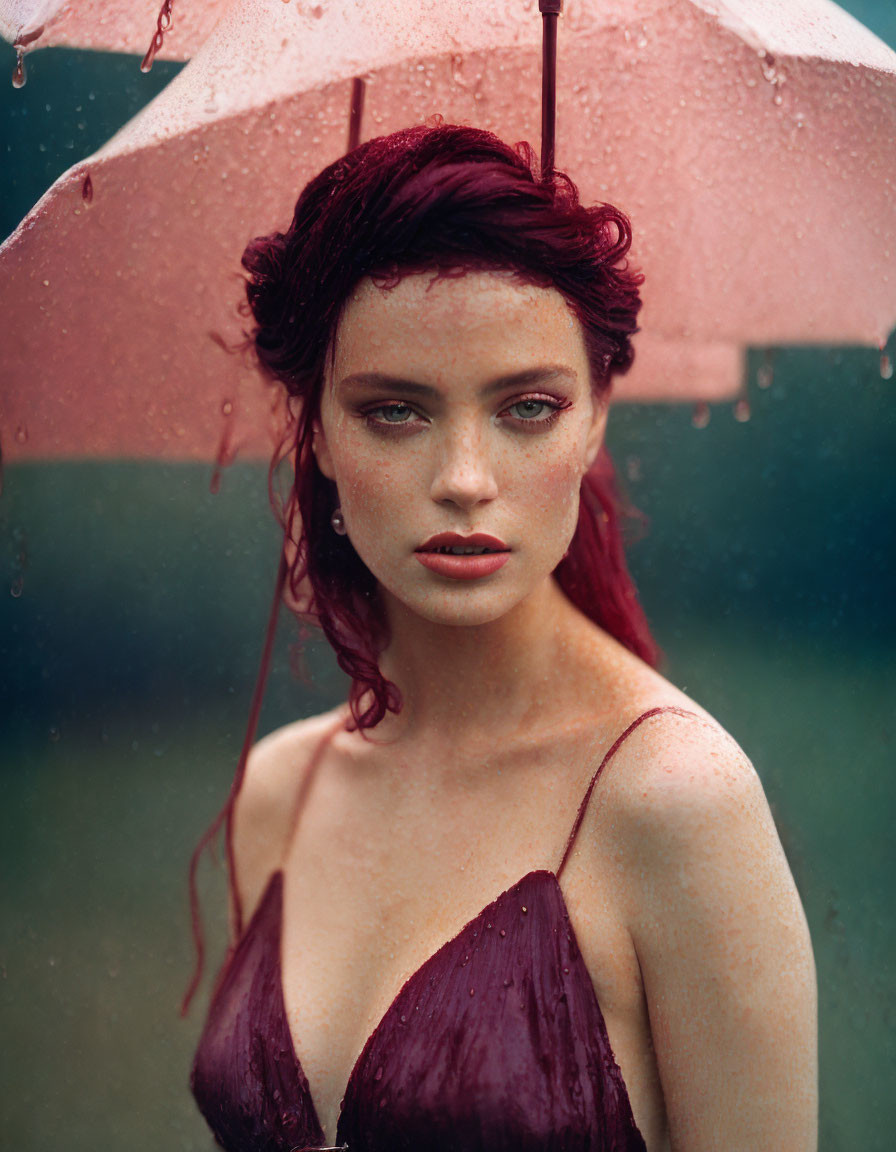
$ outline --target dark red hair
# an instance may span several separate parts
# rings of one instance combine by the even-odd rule
[[[357,728],[367,729],[401,706],[398,689],[381,675],[377,660],[389,638],[375,580],[348,540],[333,533],[329,519],[338,501],[334,484],[322,475],[310,447],[328,360],[341,314],[352,289],[365,276],[392,283],[408,272],[428,270],[451,276],[470,269],[505,269],[529,283],[558,289],[580,321],[595,391],[604,396],[614,374],[625,373],[632,361],[641,276],[627,266],[631,229],[627,217],[611,205],[582,206],[573,182],[559,172],[543,183],[528,145],[511,148],[489,132],[466,126],[419,126],[369,141],[326,168],[301,192],[289,230],[253,240],[243,255],[257,356],[266,373],[284,385],[298,415],[274,464],[292,452],[295,464],[294,484],[282,515],[297,549],[289,574],[291,595],[319,622],[352,682],[350,705]],[[650,664],[658,655],[625,564],[612,464],[604,450],[583,482],[577,529],[567,555],[555,572],[559,584],[576,607]]]

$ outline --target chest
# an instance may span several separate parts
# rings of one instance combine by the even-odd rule
[[[425,1066],[436,1069],[480,1038],[479,1062],[493,1068],[490,1077],[513,1076],[529,1061],[556,1061],[555,1047],[576,1051],[583,1042],[600,1045],[605,1066],[617,1067],[605,1020],[623,1051],[637,1050],[642,1001],[637,963],[610,884],[594,874],[584,880],[571,868],[578,903],[586,902],[587,916],[570,915],[555,874],[568,832],[568,818],[548,819],[549,795],[536,804],[515,806],[515,820],[499,821],[493,812],[459,822],[452,834],[442,821],[437,834],[426,821],[396,820],[392,836],[359,838],[351,827],[304,826],[311,831],[295,839],[285,870],[280,957],[284,1011],[295,1052],[307,1077],[324,1132],[335,1134],[346,1087],[360,1070],[362,1059],[385,1061],[383,1050],[426,1050]],[[517,1025],[524,1029],[517,1043],[509,1043]],[[579,925],[587,932],[582,948],[576,934]],[[576,1009],[572,1022],[564,1015],[570,1004]],[[514,895],[521,877],[526,891]]]

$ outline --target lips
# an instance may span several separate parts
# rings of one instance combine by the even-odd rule
[[[424,567],[441,576],[454,580],[474,580],[489,576],[505,565],[510,555],[510,550],[503,541],[489,535],[479,534],[464,536],[454,533],[441,533],[432,537],[415,550],[416,557]]]
[[[510,551],[503,541],[489,535],[479,533],[467,536],[449,532],[435,535],[415,550],[419,554],[425,553],[448,554],[473,554],[506,553]]]

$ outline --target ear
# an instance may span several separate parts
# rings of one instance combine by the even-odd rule
[[[608,414],[608,398],[592,394],[592,421],[587,433],[585,448],[585,468],[586,472],[594,464],[603,442]]]
[[[317,420],[313,423],[312,450],[321,473],[330,480],[335,480],[335,472],[325,433],[321,422]]]

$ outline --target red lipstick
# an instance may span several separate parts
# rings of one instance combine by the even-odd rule
[[[479,579],[492,574],[502,567],[509,557],[510,551],[504,542],[487,534],[460,535],[456,533],[440,533],[430,538],[414,552],[417,558],[427,569],[452,579],[465,580]]]

